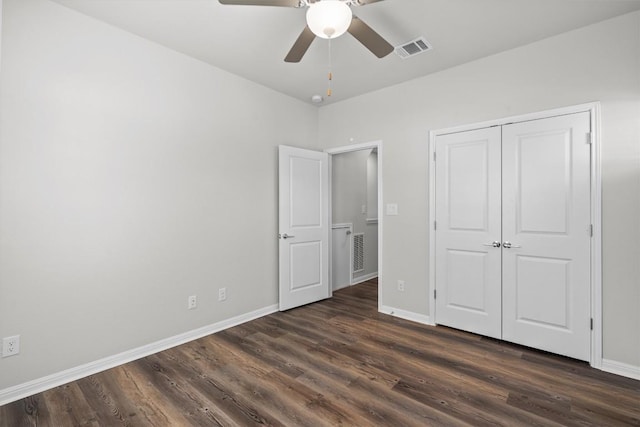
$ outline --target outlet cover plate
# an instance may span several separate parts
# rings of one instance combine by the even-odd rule
[[[195,295],[193,295],[188,297],[188,308],[189,310],[194,309],[197,307],[197,296]]]
[[[2,345],[2,358],[12,356],[19,354],[20,350],[20,335],[15,335],[17,336],[12,336],[3,338]]]

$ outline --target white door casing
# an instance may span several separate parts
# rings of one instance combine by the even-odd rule
[[[590,191],[590,113],[579,113],[503,126],[503,241],[511,244],[503,244],[503,339],[582,360],[590,360],[590,242],[591,238]]]
[[[330,297],[331,293],[329,282],[329,169],[328,154],[320,152],[285,146],[279,146],[279,309],[282,311]]]
[[[441,136],[436,140],[436,181],[438,185],[436,193],[436,282],[438,286],[436,304],[437,322],[457,328],[496,338],[501,338],[501,285],[500,251],[501,233],[500,210],[500,129],[496,127]]]

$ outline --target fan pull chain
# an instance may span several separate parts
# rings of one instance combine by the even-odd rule
[[[332,94],[332,71],[331,50],[331,39],[328,39],[328,82],[327,95],[329,98]]]

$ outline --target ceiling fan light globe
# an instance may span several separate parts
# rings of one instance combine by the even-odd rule
[[[313,33],[317,36],[326,39],[336,38],[345,33],[351,24],[352,17],[352,13],[350,8],[347,4],[340,0],[321,0],[310,5],[306,15],[307,24]]]

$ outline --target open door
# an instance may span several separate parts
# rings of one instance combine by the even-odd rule
[[[282,311],[331,297],[329,281],[329,166],[327,153],[308,150],[285,146],[279,146],[279,309]]]

